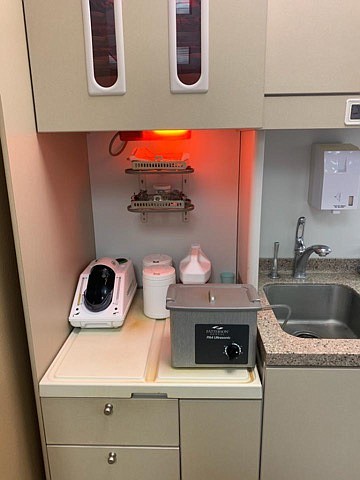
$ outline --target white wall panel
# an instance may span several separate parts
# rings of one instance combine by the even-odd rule
[[[360,258],[360,209],[353,211],[344,211],[337,215],[310,207],[307,200],[308,192],[309,173],[312,143],[352,143],[360,148],[360,131],[355,129],[344,130],[340,129],[333,130],[314,130],[270,131],[266,132],[261,230],[260,257],[265,258],[272,257],[274,241],[280,241],[279,257],[288,258],[293,256],[294,241],[297,218],[301,216],[306,216],[305,241],[307,246],[318,243],[328,244],[332,249],[332,253],[326,258]]]
[[[88,147],[92,194],[95,235],[97,255],[128,256],[134,260],[138,281],[141,276],[141,263],[144,256],[151,253],[164,253],[172,256],[177,268],[179,260],[186,255],[192,242],[199,242],[205,252],[212,262],[213,268],[212,282],[220,282],[219,273],[223,271],[236,271],[236,253],[239,163],[239,130],[216,131],[192,131],[191,139],[182,141],[152,142],[129,142],[123,153],[117,157],[111,157],[108,152],[108,145],[113,133],[92,133],[88,135]],[[177,213],[149,214],[147,223],[141,223],[139,215],[127,211],[131,195],[139,190],[137,176],[125,174],[125,169],[132,167],[127,158],[134,147],[146,147],[157,153],[176,152],[186,152],[190,154],[190,164],[196,171],[189,175],[188,194],[195,206],[195,210],[189,214],[189,223],[182,222],[182,215]],[[167,177],[147,176],[148,183],[167,182]]]

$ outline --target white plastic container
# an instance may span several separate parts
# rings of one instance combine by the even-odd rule
[[[191,248],[188,255],[184,259],[180,261],[179,268],[179,273],[180,279],[183,284],[205,284],[209,280],[211,273],[211,263],[210,261],[203,252],[199,244],[192,244]]]
[[[163,254],[149,254],[143,258],[142,264],[144,268],[152,266],[172,266],[172,259],[170,256]]]
[[[173,266],[151,266],[144,268],[142,277],[143,283],[143,304],[144,314],[150,318],[159,319],[169,317],[169,311],[166,307],[166,298],[169,285],[176,283],[175,270]]]

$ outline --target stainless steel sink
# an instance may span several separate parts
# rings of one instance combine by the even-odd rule
[[[360,295],[350,287],[334,284],[271,284],[263,287],[265,293],[270,305],[286,305],[291,308],[284,307],[274,307],[273,311],[284,331],[292,335],[303,338],[348,339],[360,339]]]

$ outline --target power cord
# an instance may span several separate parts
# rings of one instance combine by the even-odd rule
[[[109,154],[112,156],[117,156],[121,154],[124,150],[128,142],[126,141],[121,141],[120,135],[120,131],[117,131],[110,141],[109,146]],[[121,144],[118,150],[114,151],[113,152],[113,147],[115,142],[117,139],[118,138],[121,143]]]
[[[290,306],[285,304],[276,304],[272,305],[263,306],[262,309],[263,310],[272,310],[278,308],[284,308],[287,310],[287,314],[285,318],[283,324],[282,322],[281,327],[284,331],[284,328],[288,322],[291,316],[292,311]]]

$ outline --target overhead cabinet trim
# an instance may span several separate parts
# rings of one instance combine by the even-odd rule
[[[122,0],[113,0],[113,12],[109,9],[108,14],[111,18],[112,12],[114,19],[114,30],[113,35],[108,31],[111,26],[106,24],[106,18],[100,21],[105,21],[104,27],[107,31],[107,36],[100,35],[95,31],[93,22],[98,12],[93,12],[91,8],[91,0],[82,0],[82,5],[85,47],[87,77],[89,95],[124,95],[126,92],[125,67],[123,25],[122,4]],[[108,66],[114,70],[114,82],[108,86],[100,84],[97,74],[100,70],[102,62],[108,62]],[[100,52],[102,43],[106,44],[102,50],[106,55],[97,59],[94,54],[97,45],[100,45]],[[111,45],[117,56],[111,54],[109,43],[114,41],[116,45]],[[112,35],[114,39],[110,39]]]

